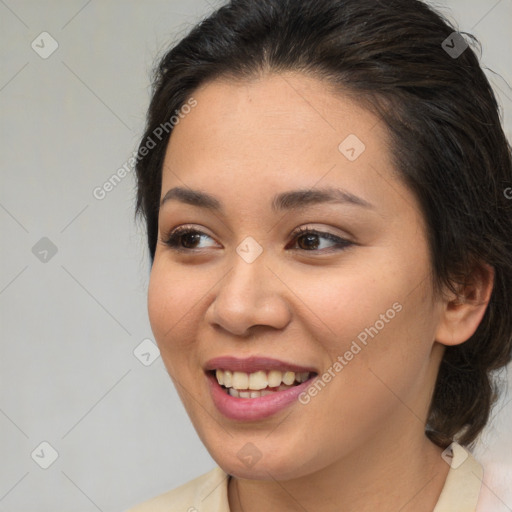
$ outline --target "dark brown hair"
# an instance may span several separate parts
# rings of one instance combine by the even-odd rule
[[[491,407],[497,396],[492,373],[510,362],[512,341],[512,201],[506,192],[512,184],[511,149],[502,129],[496,98],[471,46],[476,40],[471,34],[452,34],[457,31],[444,17],[422,2],[413,0],[233,0],[198,24],[163,56],[155,71],[145,133],[139,147],[136,169],[138,184],[136,213],[142,214],[146,222],[150,255],[153,262],[157,239],[159,202],[164,155],[172,128],[155,141],[155,131],[177,113],[198,86],[218,78],[249,79],[267,72],[298,71],[325,80],[341,92],[349,92],[382,117],[391,135],[394,163],[400,177],[416,196],[426,220],[435,289],[440,290],[445,286],[452,290],[465,281],[475,267],[484,262],[495,268],[495,280],[491,300],[481,323],[473,336],[461,345],[447,347],[440,367],[426,428],[427,435],[439,446],[445,447],[454,439],[464,445],[471,445],[488,421]],[[157,144],[149,151],[140,152],[150,139]]]

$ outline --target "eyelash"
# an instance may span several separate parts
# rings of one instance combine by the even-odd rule
[[[305,227],[302,227],[295,230],[292,234],[293,241],[298,238],[307,234],[312,235],[316,235],[321,238],[323,238],[336,243],[336,246],[327,249],[319,250],[314,249],[310,250],[302,249],[298,249],[307,252],[315,252],[326,253],[343,250],[354,244],[355,243],[327,232],[324,232]],[[180,247],[179,242],[182,236],[189,234],[197,234],[206,236],[210,238],[207,234],[193,228],[185,226],[181,226],[173,230],[162,242],[175,251],[185,253],[193,251],[199,252],[203,249],[191,249]]]

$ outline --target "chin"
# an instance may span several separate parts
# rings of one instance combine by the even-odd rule
[[[283,481],[290,480],[308,475],[313,471],[310,465],[297,460],[297,453],[291,450],[289,454],[278,454],[274,453],[266,456],[259,452],[259,458],[255,448],[249,442],[241,449],[228,454],[225,450],[221,453],[209,452],[216,463],[228,474],[232,475],[237,478],[255,480],[276,480]]]

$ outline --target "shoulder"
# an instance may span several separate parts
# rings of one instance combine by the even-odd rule
[[[219,466],[172,490],[137,505],[125,512],[206,512],[210,511],[221,512],[229,512],[227,492],[228,481],[229,475],[224,472]]]
[[[475,512],[481,488],[483,476],[483,467],[473,456],[469,451],[454,441],[443,453],[443,457],[450,467],[446,480],[434,512]]]

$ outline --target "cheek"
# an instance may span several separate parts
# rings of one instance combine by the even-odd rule
[[[148,287],[148,314],[151,327],[165,363],[166,354],[183,354],[190,350],[189,344],[194,338],[194,311],[201,307],[201,298],[205,295],[197,280],[192,283],[189,274],[181,271],[174,270],[163,264],[159,259],[155,258]]]
[[[437,311],[432,301],[432,291],[428,280],[424,279],[426,267],[416,260],[417,268],[407,268],[406,263],[398,270],[397,259],[386,263],[374,272],[345,273],[340,282],[331,281],[327,287],[310,288],[309,307],[317,312],[327,326],[329,334],[323,338],[324,346],[330,357],[332,364],[338,363],[332,370],[336,377],[330,390],[338,396],[344,396],[344,407],[354,407],[358,413],[382,410],[400,399],[407,401],[416,393],[422,394],[421,385],[427,383],[431,362],[431,354],[437,319]],[[357,396],[357,401],[350,400]],[[340,411],[341,418],[345,415]]]
[[[397,279],[386,278],[384,268],[390,276],[392,268],[385,260],[379,265],[364,265],[362,270],[356,261],[340,269],[334,269],[329,273],[323,270],[313,274],[289,276],[288,282],[300,283],[300,299],[304,306],[303,317],[308,318],[314,338],[321,342],[333,358],[344,353],[350,349],[352,341],[361,341],[370,340],[375,336],[379,337],[399,320],[401,306],[400,300],[407,285]]]
[[[148,314],[151,327],[156,340],[159,345],[163,342],[164,334],[172,325],[172,318],[175,312],[175,308],[168,307],[175,301],[172,296],[174,288],[170,287],[168,281],[165,276],[161,271],[156,260],[155,261],[151,271],[147,298]]]
[[[381,418],[394,408],[408,410],[418,417],[422,416],[430,384],[432,365],[431,352],[434,338],[435,312],[423,290],[417,289],[414,293],[404,294],[396,293],[370,316],[367,317],[366,325],[358,319],[360,327],[358,333],[354,333],[340,345],[346,363],[341,373],[343,377],[337,381],[337,389],[345,398],[345,408],[350,401],[351,396],[359,398],[351,403],[354,417]]]

